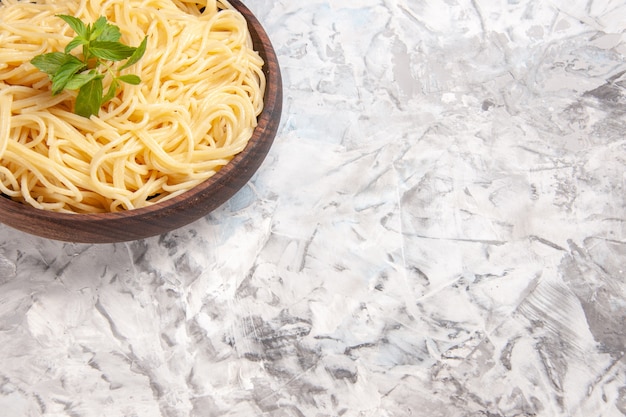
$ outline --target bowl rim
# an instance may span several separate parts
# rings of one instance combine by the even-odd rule
[[[172,222],[173,226],[158,232],[134,233],[138,235],[129,239],[108,237],[78,240],[64,238],[63,233],[36,229],[26,224],[17,224],[13,222],[5,222],[4,215],[0,219],[0,223],[38,236],[67,241],[100,243],[140,239],[173,230],[206,215],[227,201],[249,181],[263,161],[270,148],[277,130],[282,110],[282,78],[276,53],[265,30],[253,13],[240,0],[227,1],[244,16],[253,39],[254,48],[264,59],[263,71],[266,77],[263,108],[257,119],[257,124],[245,148],[224,165],[213,175],[194,187],[176,196],[149,206],[116,212],[90,213],[74,213],[56,212],[37,208],[27,204],[13,200],[5,195],[0,195],[0,213],[9,212],[16,218],[22,218],[23,223],[28,220],[45,222],[49,224],[66,223],[98,224],[121,220],[142,222],[146,219],[154,220],[165,217],[179,215],[181,210],[200,204],[211,195],[210,191],[217,187],[227,187],[237,176],[239,184],[226,193],[226,198],[208,203],[209,208],[203,214],[185,218],[178,222]]]

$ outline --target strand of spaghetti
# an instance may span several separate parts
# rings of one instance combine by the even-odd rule
[[[16,197],[20,196],[19,185],[16,178],[14,174],[11,170],[4,166],[0,165],[0,179],[2,179],[0,182],[0,191],[4,194],[10,197]]]
[[[178,172],[185,173],[191,171],[191,167],[187,164],[178,161],[171,155],[165,152],[162,148],[146,130],[142,129],[136,132],[137,136],[150,151],[154,158],[156,158],[155,161],[158,160],[159,164],[163,171],[168,172]]]
[[[175,34],[174,30],[165,30],[165,41],[159,30],[159,25],[167,28],[167,24],[161,15],[156,15],[147,31],[148,39],[149,39],[147,49],[159,48],[161,51],[161,55],[154,55],[150,54],[149,57],[144,56],[142,64],[147,71],[151,70],[150,66],[154,67],[152,77],[152,83],[150,87],[149,101],[156,101],[156,94],[159,90],[159,86],[162,79],[163,68],[166,66],[168,60],[174,61],[170,57],[176,50],[173,39]]]
[[[12,95],[7,94],[2,90],[0,90],[0,160],[2,159],[3,155],[7,148],[9,140],[9,135],[11,127],[11,107],[13,99]]]
[[[75,196],[78,202],[80,193],[78,187],[88,188],[89,183],[88,177],[81,173],[67,168],[65,166],[54,163],[44,156],[29,148],[13,141],[9,141],[7,148],[3,155],[3,159],[9,164],[11,163],[24,168],[53,192],[56,193]]]
[[[93,157],[90,166],[90,176],[94,190],[111,199],[115,199],[121,196],[127,197],[132,195],[132,191],[124,187],[122,179],[115,179],[115,174],[114,170],[110,170],[111,181],[106,180],[107,165],[106,160],[109,156],[110,150],[124,143],[126,138],[122,136],[117,139],[102,147]],[[115,153],[109,158],[114,158],[117,154]],[[119,174],[124,175],[123,171]],[[118,155],[124,155],[123,152]],[[134,149],[132,153],[136,152]]]
[[[84,186],[86,183],[85,179],[78,173],[67,170],[60,166],[56,166],[50,163],[48,159],[36,152],[9,140],[8,145],[3,157],[6,161],[21,165],[28,169],[29,172],[33,174],[31,177],[35,177],[52,192],[62,194],[75,196],[78,202],[80,199],[80,192],[75,184],[77,183]],[[56,184],[57,181],[66,187],[61,187]],[[55,179],[52,181],[48,178],[50,177]],[[28,176],[21,176],[25,178]]]

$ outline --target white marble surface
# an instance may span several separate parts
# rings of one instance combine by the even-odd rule
[[[0,412],[1,416],[136,417],[288,416],[549,417],[618,417],[626,415],[626,31],[625,1],[368,0],[246,1],[265,26],[278,52],[284,77],[284,117],[275,144],[260,171],[232,200],[206,218],[164,236],[115,245],[82,245],[43,240],[0,226]]]

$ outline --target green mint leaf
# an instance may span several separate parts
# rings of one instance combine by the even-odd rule
[[[107,41],[118,42],[121,37],[121,33],[120,28],[114,25],[107,24],[99,35],[95,40],[102,41]]]
[[[101,104],[103,89],[102,78],[97,77],[87,83],[81,87],[77,96],[74,110],[76,114],[88,118],[93,115],[98,115]]]
[[[146,50],[147,38],[144,38],[138,48],[125,45],[119,42],[122,35],[119,27],[108,23],[105,17],[100,17],[92,24],[85,24],[80,19],[67,15],[56,15],[69,25],[78,34],[65,46],[65,53],[55,52],[38,55],[31,60],[32,65],[48,75],[52,83],[52,95],[59,94],[63,89],[78,90],[74,112],[87,118],[93,115],[97,115],[102,104],[112,99],[117,92],[120,82],[137,85],[141,82],[140,76],[129,74],[116,77],[113,71],[119,72],[135,63],[142,58]],[[103,80],[106,74],[111,74],[112,80],[107,93],[103,97]],[[116,69],[105,61],[121,61],[127,60],[121,67]],[[69,53],[79,46],[82,46],[82,59]],[[97,67],[104,66],[104,70]]]
[[[51,77],[52,83],[52,94],[55,95],[60,93],[64,89],[66,85],[69,81],[76,73],[81,71],[84,67],[84,63],[77,58],[71,55],[66,55],[66,60],[58,69],[55,74]]]
[[[141,81],[140,77],[136,75],[132,74],[126,74],[128,75],[124,75],[117,77],[118,80],[132,85],[138,85]]]
[[[117,91],[119,84],[117,80],[113,79],[106,94],[102,97],[101,101],[101,105],[102,105],[112,99],[115,95]]]
[[[64,88],[70,90],[74,90],[82,88],[86,84],[97,77],[103,78],[101,74],[93,70],[87,73],[76,74],[71,77],[67,83]]]
[[[52,52],[35,56],[30,62],[37,68],[41,71],[51,76],[55,74],[63,63],[65,62],[67,58],[66,54],[59,52]]]
[[[89,40],[91,41],[97,39],[100,35],[106,26],[107,24],[106,18],[102,16],[100,16],[93,24],[90,28],[89,36]]]
[[[59,14],[61,15],[56,15],[65,21],[79,36],[86,40],[89,40],[88,28],[81,20],[72,16]]]
[[[68,43],[65,48],[65,53],[68,54],[74,49],[79,46],[85,45],[87,42],[82,38],[78,36]]]
[[[144,37],[144,38],[141,43],[136,49],[127,62],[120,67],[120,71],[134,64],[140,60],[143,56],[146,50],[147,41],[147,37]]]
[[[94,41],[90,43],[90,53],[94,56],[103,59],[113,61],[120,61],[129,57],[135,52],[136,48],[125,45],[118,42],[106,41]]]

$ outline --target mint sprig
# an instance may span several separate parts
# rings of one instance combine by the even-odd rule
[[[69,25],[77,35],[66,46],[63,52],[54,52],[38,55],[31,60],[32,64],[50,77],[52,84],[51,90],[53,95],[58,94],[64,90],[78,90],[74,111],[78,115],[88,118],[92,115],[97,115],[101,106],[115,96],[121,82],[134,85],[138,85],[141,81],[140,77],[132,74],[120,75],[120,72],[139,61],[145,53],[148,38],[144,38],[138,47],[128,46],[118,41],[122,36],[118,26],[108,23],[105,17],[100,17],[92,24],[86,24],[76,17],[67,15],[56,15]],[[112,78],[108,91],[104,93],[103,80],[107,74]],[[72,51],[82,46],[82,54],[72,55]],[[116,68],[115,63],[121,63]]]

